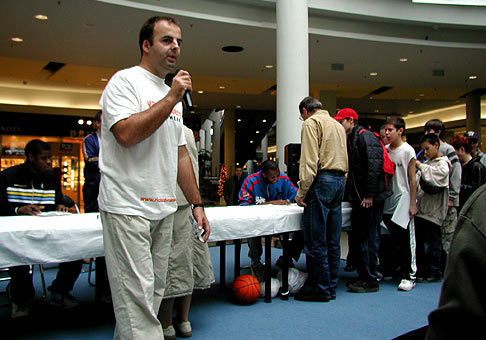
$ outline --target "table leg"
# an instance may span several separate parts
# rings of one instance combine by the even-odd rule
[[[226,261],[225,257],[226,253],[225,251],[226,247],[226,242],[224,241],[218,241],[217,243],[220,247],[220,289],[224,289],[226,287],[226,283],[225,279],[226,275],[225,270]]]
[[[238,240],[234,240],[234,251],[235,255],[234,264],[234,278],[240,276],[240,263],[241,245],[241,241],[239,238]]]
[[[271,245],[272,237],[273,236],[269,235],[265,237],[265,259],[264,276],[265,292],[265,296],[264,300],[267,304],[271,302]]]
[[[282,234],[282,255],[283,259],[282,264],[282,276],[281,299],[284,300],[288,300],[289,295],[288,278],[289,260],[289,256],[288,252],[289,252],[288,246],[289,242],[289,233],[286,233]]]

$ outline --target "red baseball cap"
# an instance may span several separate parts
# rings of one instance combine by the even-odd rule
[[[339,110],[337,114],[333,119],[340,120],[348,118],[352,118],[356,120],[358,120],[358,116],[356,112],[353,109],[349,108],[346,108]]]

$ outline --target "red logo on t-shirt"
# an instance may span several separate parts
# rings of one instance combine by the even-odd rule
[[[155,101],[148,100],[147,103],[149,108],[156,103],[155,102]]]

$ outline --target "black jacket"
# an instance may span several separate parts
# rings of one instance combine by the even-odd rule
[[[359,133],[364,127],[356,125],[347,137],[347,143],[349,170],[346,185],[346,200],[350,201],[361,202],[364,197],[372,197],[378,202],[382,201],[391,195],[391,191],[385,188],[385,174],[383,168],[383,148],[378,138],[371,132],[365,129],[363,132]]]
[[[61,203],[63,196],[61,189],[60,182],[52,171],[41,173],[35,173],[31,172],[27,163],[23,163],[6,169],[0,173],[0,215],[5,216],[15,215],[15,208],[31,204],[34,204],[40,207],[41,211],[53,211]]]
[[[461,179],[461,183],[459,195],[459,205],[461,209],[467,200],[473,193],[473,192],[483,184],[486,183],[486,168],[480,161],[481,157],[478,156],[473,158],[467,163],[462,167]]]

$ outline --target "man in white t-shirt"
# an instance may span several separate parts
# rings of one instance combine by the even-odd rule
[[[388,255],[391,258],[382,258],[380,261],[384,268],[392,270],[399,268],[400,283],[398,289],[404,291],[411,291],[415,286],[416,264],[415,239],[415,230],[413,221],[413,217],[417,214],[416,196],[417,188],[415,176],[415,166],[416,158],[414,149],[407,143],[402,141],[402,136],[405,130],[405,123],[403,119],[394,117],[387,120],[385,124],[385,133],[390,143],[387,147],[390,159],[395,163],[395,172],[391,180],[391,187],[393,194],[385,200],[383,212],[383,220],[391,236],[392,243],[397,253]]]
[[[164,83],[165,74],[173,71],[180,53],[181,33],[179,25],[172,18],[152,17],[141,27],[139,41],[142,57],[139,65],[117,72],[106,86],[100,101],[103,113],[100,154],[101,183],[98,201],[102,220],[105,254],[116,320],[114,339],[163,339],[163,333],[157,314],[164,295],[172,232],[173,214],[177,208],[175,193],[178,183],[192,207],[192,213],[200,228],[205,228],[205,239],[209,238],[210,230],[185,144],[182,120],[182,106],[180,102],[185,91],[193,89],[189,72],[181,70],[173,78],[171,88]]]

